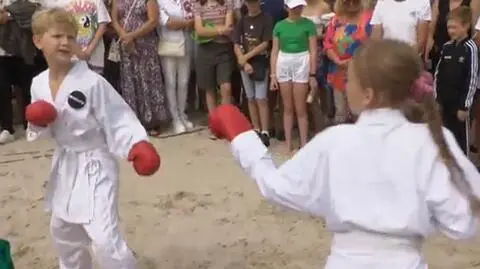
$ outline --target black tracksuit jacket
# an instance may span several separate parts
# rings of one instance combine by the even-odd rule
[[[450,111],[454,113],[459,110],[469,110],[472,104],[477,85],[478,73],[478,56],[477,47],[474,41],[469,38],[458,41],[450,41],[444,44],[441,51],[441,57],[436,67],[435,76],[435,91],[437,102],[441,105],[443,109]]]

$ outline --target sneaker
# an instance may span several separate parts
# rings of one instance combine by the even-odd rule
[[[15,139],[14,135],[7,130],[3,130],[0,134],[0,144],[6,144],[14,141]]]
[[[267,147],[271,146],[270,145],[270,138],[268,134],[268,133],[263,132],[255,131],[261,140],[263,144]]]
[[[276,132],[275,136],[278,141],[284,141],[286,140],[284,131],[283,130],[281,131]]]
[[[475,153],[474,154],[478,153],[478,150],[476,146],[472,145],[470,145],[469,149],[471,153]]]
[[[270,145],[270,137],[268,133],[264,132],[263,131],[260,135],[260,137],[263,143],[266,147],[269,147]]]
[[[209,139],[214,141],[218,139],[216,135],[210,132],[209,137]]]
[[[181,121],[176,121],[174,122],[173,123],[173,130],[175,134],[180,134],[186,132],[186,128],[185,127]]]
[[[191,121],[189,121],[187,116],[185,115],[181,117],[181,121],[186,128],[189,129],[193,129],[194,125]]]

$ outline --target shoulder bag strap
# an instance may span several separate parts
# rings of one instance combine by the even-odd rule
[[[138,0],[134,0],[127,14],[124,22],[123,27],[124,28],[126,27],[129,19],[130,18],[134,8],[135,8],[136,4]]]

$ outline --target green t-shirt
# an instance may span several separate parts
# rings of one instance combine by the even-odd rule
[[[292,21],[285,19],[277,23],[274,28],[273,33],[274,38],[278,38],[280,51],[287,53],[297,53],[301,52],[308,51],[309,47],[309,38],[317,35],[316,31],[316,27],[314,23],[309,19],[302,17],[296,21]]]

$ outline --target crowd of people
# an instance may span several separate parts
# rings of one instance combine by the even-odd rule
[[[329,229],[335,234],[325,268],[427,268],[419,247],[434,227],[454,239],[475,237],[480,207],[479,171],[467,157],[470,148],[470,115],[478,82],[478,36],[475,32],[476,10],[469,1],[381,0],[377,2],[357,0],[338,0],[333,3],[317,0],[292,0],[265,2],[250,0],[239,3],[228,0],[128,0],[115,0],[109,5],[103,2],[59,0],[39,3],[23,1],[12,3],[0,11],[0,21],[3,26],[1,79],[5,89],[0,97],[2,124],[2,144],[13,140],[11,99],[12,86],[24,93],[25,115],[28,141],[53,137],[56,145],[45,201],[51,214],[50,230],[61,268],[92,268],[89,246],[102,268],[136,268],[136,259],[120,234],[118,227],[118,157],[129,160],[139,176],[152,176],[160,167],[160,155],[147,136],[157,136],[169,119],[177,134],[193,127],[186,114],[189,77],[193,68],[197,86],[204,94],[212,136],[230,141],[234,159],[257,184],[262,195],[277,204],[325,218]],[[276,167],[267,149],[273,115],[269,105],[277,102],[283,122],[287,152],[295,151],[291,135],[297,124],[301,149],[280,167]],[[249,120],[236,106],[235,83],[245,90]],[[116,36],[108,42],[103,42],[110,25]],[[329,125],[337,125],[322,132],[307,143],[309,136]],[[41,72],[42,58],[48,64],[48,71]],[[27,84],[24,80],[40,72]]]
[[[469,13],[468,22],[469,36],[478,43],[480,36],[476,37],[474,27],[478,9],[475,1],[383,0],[339,0],[335,1],[317,0],[147,0],[41,0],[23,3],[19,8],[12,8],[16,0],[1,2],[3,8],[0,17],[0,39],[10,39],[7,35],[14,24],[28,25],[25,14],[43,8],[61,7],[73,13],[79,25],[75,57],[88,63],[91,69],[103,75],[128,103],[151,136],[157,136],[171,126],[175,133],[182,133],[194,127],[187,114],[196,102],[205,103],[208,113],[219,103],[234,103],[243,107],[262,140],[268,146],[271,136],[285,141],[287,152],[297,149],[292,143],[292,131],[298,128],[301,146],[305,145],[310,137],[329,125],[356,121],[345,98],[346,71],[351,58],[359,47],[370,38],[394,38],[411,44],[424,59],[425,67],[434,72],[441,57],[442,46],[452,38],[447,30],[448,14],[460,6],[471,6],[465,14],[453,18],[463,21]],[[0,145],[14,140],[12,89],[17,89],[20,104],[28,105],[31,79],[47,67],[42,54],[34,49],[26,53],[8,46],[8,41],[2,40],[0,47],[0,120],[1,124]],[[469,94],[467,110],[471,108],[473,95]],[[475,150],[472,140],[464,142],[472,144],[470,149]],[[473,69],[478,65],[469,60]],[[27,30],[20,27],[19,32],[23,33]]]

